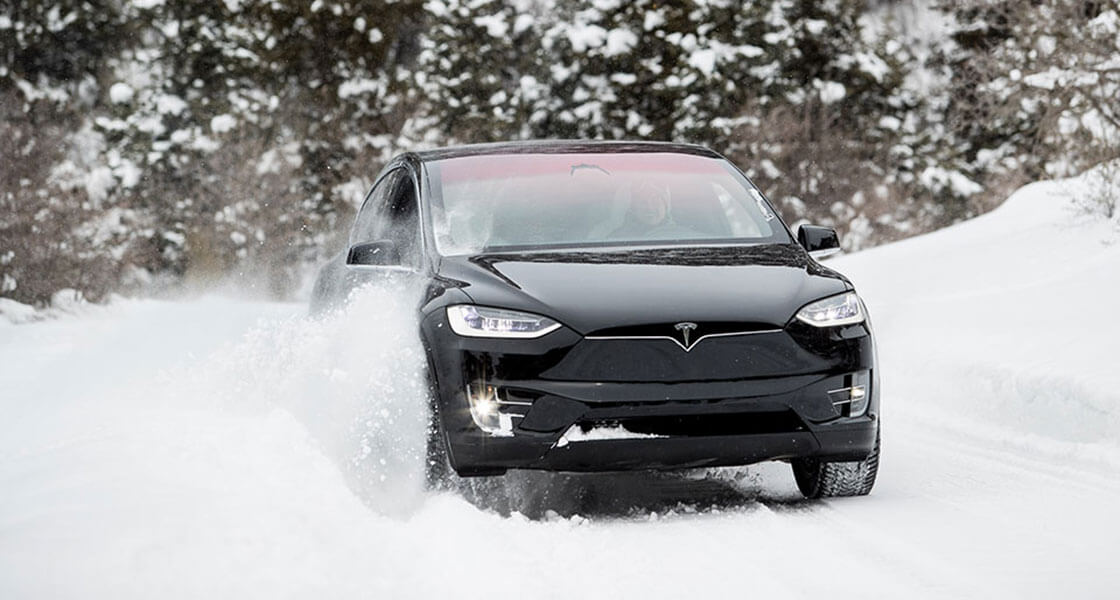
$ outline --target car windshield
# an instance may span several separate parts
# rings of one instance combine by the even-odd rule
[[[724,159],[687,154],[651,153],[589,153],[480,155],[445,159],[428,163],[431,198],[431,220],[438,249],[445,256],[516,250],[592,247],[790,242],[789,236],[760,192]]]

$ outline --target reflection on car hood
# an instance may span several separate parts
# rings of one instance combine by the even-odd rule
[[[442,259],[439,276],[458,282],[477,304],[519,309],[547,315],[584,334],[620,327],[686,321],[701,322],[748,323],[763,326],[780,326],[787,322],[801,305],[851,288],[843,276],[812,261],[799,246],[787,244],[685,248],[655,248],[630,250],[508,253]]]

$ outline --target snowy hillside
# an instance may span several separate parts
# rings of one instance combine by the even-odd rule
[[[1052,449],[1120,466],[1120,369],[1116,369],[1120,330],[1115,321],[1115,299],[1120,293],[1120,230],[1114,222],[1082,214],[1074,201],[1087,190],[1082,180],[1035,183],[1020,190],[995,212],[945,230],[838,260],[833,265],[851,277],[870,304],[882,335],[880,351],[896,410],[914,410],[920,418],[983,435],[1000,435],[1005,442]]]
[[[384,317],[407,312],[404,294],[375,291],[359,299],[347,314],[324,322],[307,321],[302,306],[209,299],[182,302],[122,301],[61,318],[19,325],[0,323],[0,598],[360,597],[553,598],[706,597],[987,598],[1113,598],[1120,581],[1115,559],[1120,483],[1120,386],[1115,299],[1120,293],[1120,238],[1115,224],[1080,215],[1071,205],[1078,181],[1028,185],[993,213],[955,227],[831,262],[854,280],[869,305],[879,337],[884,389],[884,457],[878,485],[870,497],[816,502],[801,501],[785,464],[666,478],[638,474],[555,482],[544,518],[503,517],[452,495],[421,491],[421,355],[408,320]]]

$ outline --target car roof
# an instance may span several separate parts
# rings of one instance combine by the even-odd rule
[[[719,154],[703,146],[691,144],[649,141],[598,141],[576,140],[533,140],[464,145],[414,152],[415,156],[424,162],[471,156],[513,154],[622,153],[648,152],[689,154],[714,158],[724,158]]]

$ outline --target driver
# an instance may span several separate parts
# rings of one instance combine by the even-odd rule
[[[643,181],[635,186],[631,193],[630,204],[623,225],[614,231],[612,235],[615,239],[638,238],[643,238],[661,229],[670,228],[674,225],[670,215],[671,208],[669,191],[660,185],[647,181]]]

